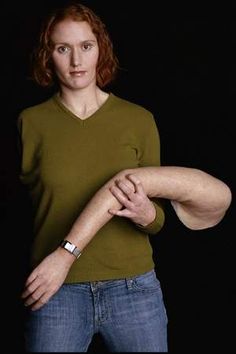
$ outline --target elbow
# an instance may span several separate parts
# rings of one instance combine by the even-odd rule
[[[198,191],[195,196],[196,198],[196,206],[198,203],[198,211],[204,213],[224,215],[227,210],[230,206],[232,201],[232,194],[230,189],[228,185],[224,182],[210,175],[206,180],[204,175],[203,183],[199,185]]]
[[[217,194],[216,202],[214,207],[210,208],[209,213],[208,212],[202,217],[201,221],[194,224],[190,226],[190,224],[188,227],[193,230],[200,230],[208,228],[211,228],[219,224],[223,219],[224,218],[227,211],[231,204],[232,200],[232,194],[230,189],[226,184],[222,182],[220,194]]]
[[[222,181],[221,189],[219,193],[218,194],[218,201],[216,206],[216,210],[217,209],[223,213],[221,214],[225,214],[225,213],[230,206],[232,201],[232,194],[230,188],[223,182]]]
[[[226,211],[230,206],[232,201],[232,193],[229,187],[225,184],[225,191],[224,196],[223,205]]]
[[[226,213],[231,204],[232,200],[232,194],[230,188],[223,182],[222,182],[220,190],[216,195],[215,206],[213,202],[213,207],[209,209],[209,213],[206,212],[205,218],[204,216],[200,227],[194,228],[197,229],[201,229],[210,228],[215,226],[221,222],[225,216]]]

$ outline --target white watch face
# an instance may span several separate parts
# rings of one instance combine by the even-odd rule
[[[67,242],[64,247],[70,252],[73,253],[73,252],[75,248],[76,247],[72,244],[68,242]]]
[[[77,258],[81,255],[81,251],[74,245],[71,242],[64,240],[61,243],[61,247],[62,247],[72,254]]]

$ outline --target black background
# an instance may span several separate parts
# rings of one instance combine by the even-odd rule
[[[235,159],[233,119],[235,111],[235,7],[232,2],[221,2],[218,6],[213,2],[182,2],[149,1],[140,2],[128,1],[82,1],[93,9],[106,23],[122,68],[116,81],[110,89],[117,95],[142,105],[154,113],[160,133],[162,164],[199,168],[221,179],[230,186],[234,198],[233,173]],[[169,351],[201,352],[205,350],[230,349],[233,339],[233,289],[235,279],[234,272],[233,224],[235,216],[233,201],[224,219],[215,228],[199,231],[191,231],[179,222],[170,204],[166,204],[166,223],[160,234],[151,238],[158,277],[161,281],[169,319]],[[22,1],[14,4],[6,2],[1,2],[1,87],[2,106],[1,119],[1,216],[3,223],[1,239],[2,281],[2,311],[6,308],[6,315],[1,318],[4,328],[1,346],[3,350],[19,352],[23,350],[22,320],[23,314],[19,297],[26,269],[31,226],[28,200],[17,179],[19,164],[16,152],[16,138],[15,123],[18,113],[27,106],[39,103],[49,96],[51,92],[43,90],[28,80],[29,56],[36,40],[41,20],[51,7],[67,3],[64,1]],[[89,349],[90,353],[106,349],[100,337],[95,336]]]

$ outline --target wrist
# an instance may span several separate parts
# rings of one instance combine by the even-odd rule
[[[138,225],[142,227],[146,227],[151,224],[153,223],[156,218],[156,209],[153,204],[152,202],[152,208],[145,219],[145,221],[139,223],[135,223]]]
[[[69,253],[68,251],[64,249],[60,246],[58,246],[58,247],[55,251],[58,256],[62,259],[64,263],[70,267],[74,262],[75,260],[76,262],[76,259],[74,255]]]

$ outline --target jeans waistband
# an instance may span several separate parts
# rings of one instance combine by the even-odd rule
[[[78,287],[81,289],[90,289],[93,291],[104,288],[110,288],[119,286],[124,285],[129,289],[131,289],[132,288],[134,279],[140,276],[148,276],[153,274],[154,273],[154,269],[152,269],[152,270],[142,274],[132,275],[134,276],[127,277],[120,279],[101,280],[97,281],[79,282],[78,283],[66,284],[68,286]]]

